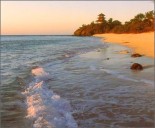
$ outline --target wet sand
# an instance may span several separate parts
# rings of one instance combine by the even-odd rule
[[[96,34],[93,36],[98,37],[102,37],[104,41],[114,43],[116,43],[127,46],[128,47],[132,48],[134,53],[138,53],[146,56],[154,58],[154,32],[147,32],[149,33],[133,34],[115,34],[111,33],[107,34]]]

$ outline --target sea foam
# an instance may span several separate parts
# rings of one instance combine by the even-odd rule
[[[131,78],[127,76],[123,75],[122,76],[119,72],[106,69],[100,69],[103,71],[116,77],[120,79],[131,81],[136,82],[142,82],[148,85],[154,86],[154,81],[143,79],[139,79]]]
[[[29,84],[27,88],[23,93],[26,97],[27,110],[27,114],[26,118],[27,118],[32,121],[33,128],[76,128],[78,127],[77,124],[74,119],[71,112],[71,107],[69,101],[66,100],[62,98],[58,95],[53,92],[53,91],[48,89],[46,82],[46,80],[50,79],[50,75],[44,71],[44,69],[40,67],[34,67],[36,68],[32,69],[32,73],[34,76],[34,81],[33,81]]]

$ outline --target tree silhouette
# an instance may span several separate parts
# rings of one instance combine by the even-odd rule
[[[81,36],[90,36],[94,34],[107,33],[111,32],[112,33],[139,33],[143,32],[154,31],[154,11],[150,11],[143,14],[144,13],[140,13],[135,16],[131,20],[127,21],[123,24],[118,20],[113,20],[113,18],[109,18],[108,22],[107,20],[106,22],[105,15],[102,13],[100,13],[97,18],[96,23],[94,21],[87,25],[83,25],[78,29],[74,32],[74,35]]]
[[[154,21],[154,12],[152,11],[148,11],[150,12],[146,12],[145,15],[146,19],[151,20],[149,21]]]

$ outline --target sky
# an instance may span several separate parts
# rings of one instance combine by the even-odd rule
[[[139,13],[144,13],[148,11],[154,10],[154,1],[150,1],[146,0],[148,1],[1,1],[1,34],[4,35],[68,35],[73,34],[75,30],[84,24],[88,24],[92,22],[92,21],[96,21],[98,14],[102,13],[105,14],[106,20],[110,18],[121,21],[123,24],[125,21],[129,21],[132,18]]]

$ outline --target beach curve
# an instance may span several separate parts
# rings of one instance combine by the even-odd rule
[[[115,43],[129,47],[133,49],[134,53],[138,53],[149,57],[154,58],[154,32],[146,32],[148,33],[131,34],[116,34],[112,33],[102,34],[96,34],[92,36],[99,37],[103,38],[103,41],[114,43]]]

